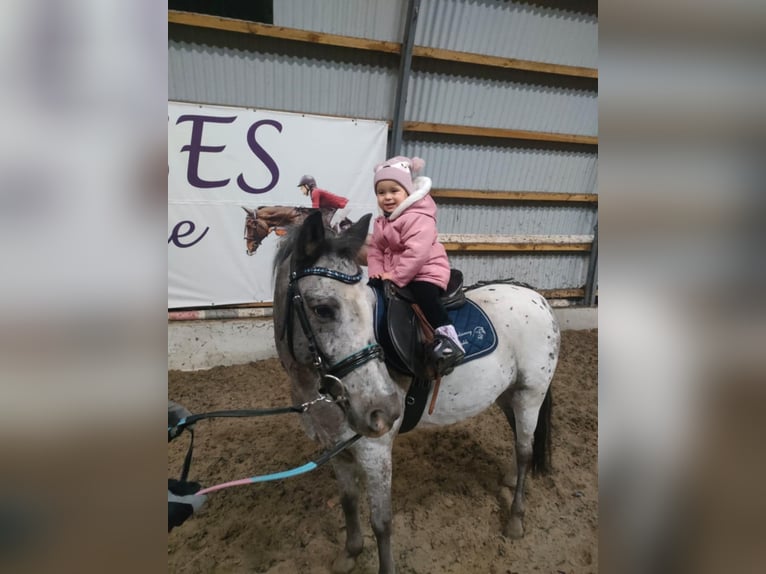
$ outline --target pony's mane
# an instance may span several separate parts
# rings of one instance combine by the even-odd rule
[[[299,232],[300,226],[291,226],[287,234],[283,236],[273,262],[274,271],[286,260],[292,255]]]
[[[336,234],[330,227],[325,226],[325,237],[321,251],[322,254],[329,255],[333,254],[345,259],[354,260],[358,253],[361,246],[356,244],[353,237],[348,234],[343,232]],[[302,225],[291,226],[287,234],[283,238],[275,256],[273,266],[275,271],[284,262],[290,258],[295,250],[296,245],[300,236],[300,230]]]

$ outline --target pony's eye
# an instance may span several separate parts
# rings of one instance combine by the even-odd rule
[[[314,314],[319,318],[328,320],[334,318],[335,314],[334,310],[331,306],[327,305],[318,305],[313,308]]]

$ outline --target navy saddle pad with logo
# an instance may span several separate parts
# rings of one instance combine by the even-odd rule
[[[494,351],[497,346],[497,335],[493,325],[483,310],[473,301],[466,299],[465,304],[458,309],[448,310],[448,314],[454,326],[466,353],[462,363],[482,357]]]
[[[458,308],[448,310],[448,315],[454,326],[466,353],[462,363],[482,357],[494,351],[498,343],[495,329],[485,312],[475,303],[469,299],[465,299],[465,303]],[[376,288],[377,302],[375,313],[375,328],[378,341],[382,344],[389,337],[382,337],[381,329],[385,329],[386,319],[386,307],[385,298],[381,289]],[[384,344],[384,349],[388,346]]]

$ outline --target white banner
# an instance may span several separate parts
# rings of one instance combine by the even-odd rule
[[[285,225],[299,220],[313,204],[297,187],[303,175],[313,175],[319,188],[348,200],[348,218],[355,221],[365,214],[378,212],[373,191],[373,167],[386,158],[387,122],[315,116],[273,111],[168,102],[168,308],[207,306],[271,301],[273,288],[272,261]],[[251,236],[251,255],[247,254],[246,235]],[[245,227],[248,216],[250,220],[249,232]]]

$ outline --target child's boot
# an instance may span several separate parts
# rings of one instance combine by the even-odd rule
[[[452,372],[455,366],[463,359],[465,352],[453,325],[445,325],[435,329],[434,334],[434,340],[431,347],[431,356],[435,366],[438,375],[446,375]]]

